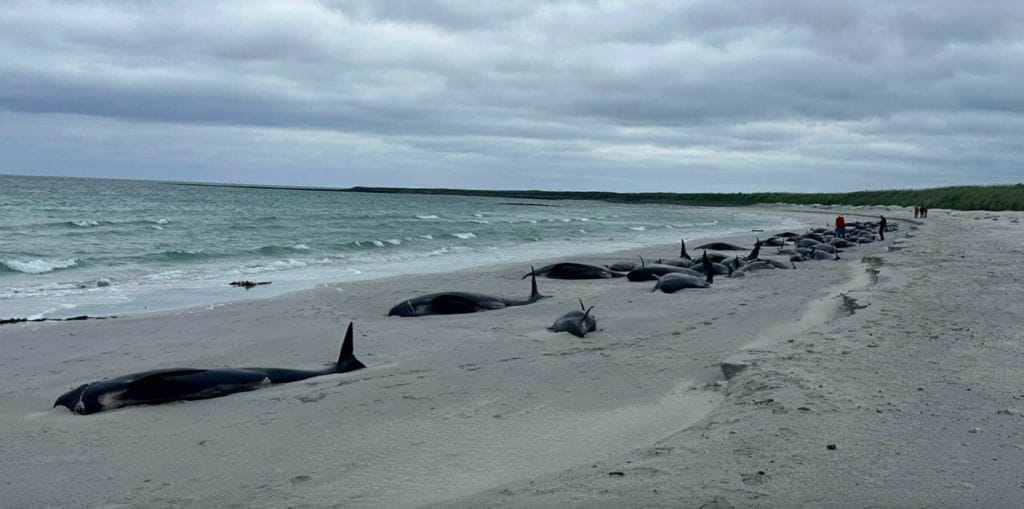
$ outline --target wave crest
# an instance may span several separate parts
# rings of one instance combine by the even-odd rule
[[[78,259],[72,258],[67,259],[49,260],[36,259],[27,261],[14,260],[6,259],[0,260],[0,267],[12,271],[30,274],[40,274],[52,272],[56,270],[71,268],[78,265]]]

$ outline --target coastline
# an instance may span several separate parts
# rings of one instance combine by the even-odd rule
[[[0,307],[5,310],[0,318],[63,318],[75,316],[118,316],[274,296],[315,287],[322,283],[339,283],[407,274],[448,272],[472,267],[581,253],[606,252],[675,242],[678,237],[696,238],[768,227],[785,219],[749,213],[740,209],[619,205],[574,201],[560,204],[557,212],[520,212],[521,207],[483,208],[494,199],[452,203],[445,197],[428,197],[422,202],[380,204],[378,213],[363,213],[354,204],[325,220],[322,233],[310,226],[293,233],[283,233],[282,224],[320,222],[301,220],[295,212],[273,216],[266,209],[250,215],[256,219],[225,230],[223,222],[201,220],[179,200],[158,213],[107,214],[91,206],[48,223],[34,248],[31,240],[12,241],[0,258]],[[298,201],[296,210],[325,213],[325,198],[298,194],[279,198]],[[252,228],[266,228],[263,234],[219,242],[194,240],[189,234],[214,239]],[[61,239],[95,246],[74,248],[74,257],[61,258],[53,244]],[[273,283],[246,293],[228,285],[233,280],[268,280]],[[395,223],[392,227],[370,228],[379,212]],[[140,240],[122,251],[118,244],[136,233]],[[249,202],[235,195],[222,198],[242,206]],[[16,234],[27,238],[30,228],[13,225]],[[353,194],[353,204],[378,196]],[[86,239],[112,238],[89,244]]]
[[[870,391],[843,378],[851,368],[868,374],[859,384],[884,383],[887,391],[902,390],[901,376],[924,386],[934,367],[906,363],[905,343],[881,340],[878,330],[894,327],[926,345],[938,325],[956,319],[937,295],[921,297],[947,312],[894,304],[912,285],[943,285],[923,268],[953,262],[938,236],[950,233],[926,224],[912,231],[905,224],[893,240],[857,247],[841,262],[808,262],[795,271],[774,271],[738,279],[718,278],[713,289],[668,295],[650,293],[650,283],[539,280],[541,293],[553,296],[533,305],[471,315],[386,318],[387,308],[404,298],[449,288],[518,297],[528,294],[522,263],[321,286],[283,295],[97,322],[22,324],[0,328],[3,345],[0,428],[8,435],[3,490],[14,505],[294,505],[415,506],[428,504],[478,506],[695,505],[860,505],[864,489],[874,488],[877,503],[907,476],[877,474],[867,482],[860,478],[880,458],[866,447],[892,422],[914,417],[916,389],[903,393],[892,412]],[[212,400],[121,410],[83,418],[49,406],[55,396],[75,384],[158,367],[241,365],[315,367],[331,359],[348,319],[356,322],[356,354],[369,368]],[[989,486],[980,478],[994,468],[1016,471],[1022,460],[1001,453],[1004,461],[972,464],[976,474],[947,466],[977,488],[937,490],[934,481],[901,500],[966,503],[1011,501],[1010,474],[994,475]],[[544,330],[557,316],[577,306],[577,296],[595,307],[599,330],[583,339]],[[592,262],[677,256],[678,244],[571,258]],[[971,226],[973,213],[936,213],[930,221],[950,229]],[[1021,438],[1005,432],[967,434],[991,446]],[[838,495],[833,498],[808,494],[819,473]],[[750,366],[728,382],[719,365],[728,359]],[[840,317],[842,293],[867,306]],[[817,443],[830,428],[834,435],[842,457]],[[909,453],[886,465],[926,467]],[[987,422],[1019,423],[1020,416],[993,412]],[[1024,322],[1019,310],[1002,310],[1008,327]],[[868,421],[869,429],[856,425],[868,412],[894,421]],[[1006,374],[1004,391],[1024,391]],[[879,270],[875,282],[864,280],[865,267]],[[804,213],[831,220],[832,209]],[[1010,232],[1007,217],[1021,214],[993,213]],[[972,241],[993,241],[983,232],[972,232]],[[786,329],[796,315],[806,317],[796,329]],[[893,360],[870,373],[883,354]],[[970,277],[984,275],[983,268],[970,265]],[[882,260],[878,267],[860,262],[865,257]],[[855,474],[833,475],[842,464]],[[929,455],[942,455],[942,444],[933,445]]]

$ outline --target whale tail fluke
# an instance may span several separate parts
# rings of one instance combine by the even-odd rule
[[[349,322],[346,334],[342,344],[338,359],[333,371],[337,373],[341,373],[353,371],[364,368],[366,366],[358,360],[354,355],[353,336],[353,322]]]
[[[581,321],[583,321],[587,318],[594,307],[595,306],[591,306],[591,307],[585,310],[584,314],[581,318]]]

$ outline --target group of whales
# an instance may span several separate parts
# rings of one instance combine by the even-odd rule
[[[801,234],[785,232],[763,241],[758,239],[748,255],[742,256],[706,251],[743,251],[748,248],[722,242],[713,242],[696,247],[704,250],[699,260],[692,260],[686,249],[685,240],[681,241],[680,258],[675,260],[660,260],[655,264],[622,262],[603,267],[573,262],[555,263],[527,273],[531,278],[531,295],[525,299],[513,299],[460,291],[434,293],[408,299],[392,307],[388,316],[415,317],[436,314],[459,314],[527,305],[548,297],[539,293],[536,278],[540,276],[555,279],[600,279],[624,277],[630,281],[656,281],[652,292],[673,293],[683,289],[711,287],[715,275],[740,276],[757,270],[795,268],[795,261],[837,259],[841,249],[875,241],[873,223],[846,223],[847,238],[838,238],[828,229],[820,228]],[[63,406],[75,413],[83,415],[134,405],[150,405],[176,401],[208,399],[251,390],[270,385],[289,383],[326,375],[351,372],[366,367],[354,356],[353,325],[350,321],[337,361],[332,366],[319,370],[251,367],[239,368],[175,368],[146,371],[81,385],[59,396],[53,406]],[[581,338],[596,329],[596,319],[580,298],[580,310],[573,310],[559,317],[549,329],[555,332],[568,332]],[[778,247],[776,254],[789,256],[789,265],[777,260],[760,258],[762,246]],[[896,224],[889,224],[887,230],[896,230]]]

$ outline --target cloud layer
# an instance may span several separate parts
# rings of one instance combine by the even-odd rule
[[[506,1],[489,4],[451,0],[221,1],[12,1],[0,8],[0,172],[313,185],[367,185],[679,191],[772,190],[845,190],[1024,180],[1024,93],[1024,5],[1019,2],[747,1]]]

